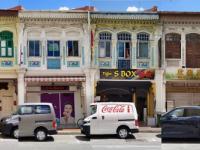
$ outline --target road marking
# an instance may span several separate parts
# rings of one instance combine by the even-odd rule
[[[123,147],[130,148],[147,148],[145,147],[152,148],[158,148],[162,146],[160,145],[156,146],[146,145],[147,146],[139,145],[92,145],[92,147],[97,148],[111,148],[109,149],[118,148],[125,148]]]

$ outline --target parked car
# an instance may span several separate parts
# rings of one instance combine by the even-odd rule
[[[189,106],[185,107],[179,107],[172,110],[165,114],[161,117],[161,128],[162,126],[161,135],[162,139],[169,138],[200,138],[200,106]]]
[[[134,103],[129,103],[123,102],[125,103],[112,102],[108,102],[106,103],[95,103],[91,104],[91,115],[84,119],[84,123],[81,128],[81,132],[87,136],[94,135],[117,134],[121,139],[127,138],[129,134],[139,132],[138,120],[138,116]]]
[[[57,133],[56,126],[56,121],[55,112],[53,107],[52,104],[48,103],[25,103],[27,104],[20,105],[18,108],[17,112],[8,117],[1,119],[0,126],[0,131],[1,131],[3,135],[7,135],[12,136],[15,138],[34,136],[38,141],[42,141],[46,139],[48,135],[52,135]]]

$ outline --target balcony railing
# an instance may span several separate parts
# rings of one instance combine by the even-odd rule
[[[130,69],[130,60],[118,60],[118,69]]]

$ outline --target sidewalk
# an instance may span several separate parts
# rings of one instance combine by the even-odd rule
[[[144,133],[160,133],[161,132],[161,128],[155,127],[140,127],[139,130],[139,132]],[[81,133],[80,129],[61,129],[63,130],[58,130],[58,134],[60,135],[71,134],[81,134]]]

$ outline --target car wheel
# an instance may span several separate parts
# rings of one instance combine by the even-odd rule
[[[37,129],[35,133],[35,137],[37,141],[42,141],[46,140],[47,136],[47,134],[46,130],[42,129]]]
[[[16,139],[20,138],[19,137],[19,129],[17,127],[13,129],[12,132],[12,137]]]
[[[117,133],[119,138],[124,139],[126,139],[128,137],[129,133],[128,128],[124,127],[122,127],[118,129]]]

